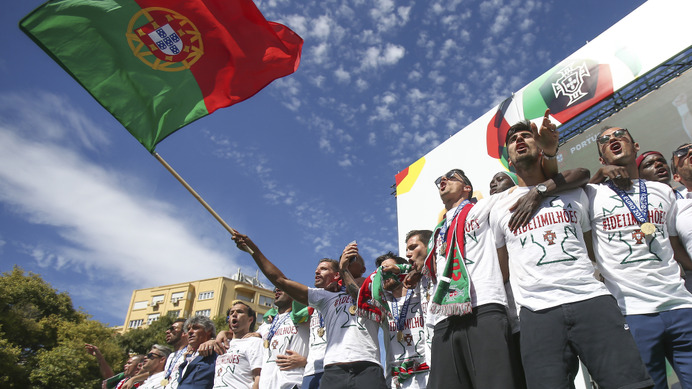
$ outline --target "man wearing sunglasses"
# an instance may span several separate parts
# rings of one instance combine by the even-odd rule
[[[187,334],[184,330],[185,319],[181,318],[175,320],[165,332],[165,342],[174,350],[168,356],[164,368],[164,377],[166,384],[163,389],[176,389],[178,385],[179,369],[180,366],[184,360],[184,355],[187,351],[188,341]]]
[[[163,388],[162,382],[165,374],[164,367],[166,359],[171,352],[171,349],[165,346],[154,344],[149,352],[144,359],[141,372],[148,374],[148,378],[139,386],[139,389],[159,389]]]
[[[678,192],[680,194],[679,198],[690,198],[689,192],[692,190],[692,157],[692,143],[685,143],[677,148],[673,153],[671,159],[671,170],[673,175],[673,179],[685,187]]]
[[[610,292],[615,296],[650,374],[657,388],[667,388],[665,358],[670,361],[684,387],[692,387],[692,324],[692,294],[685,289],[680,273],[680,265],[686,270],[692,270],[692,262],[678,238],[676,227],[677,207],[675,194],[668,185],[640,179],[636,161],[639,146],[627,129],[616,127],[604,127],[596,140],[602,165],[586,189],[590,205],[589,210],[594,238],[593,247],[598,267]]]
[[[683,185],[683,189],[678,190],[676,193],[678,197],[677,203],[678,213],[676,221],[676,225],[680,241],[685,247],[688,254],[692,256],[692,196],[689,191],[692,189],[692,157],[692,143],[685,143],[677,148],[673,153],[671,160],[673,179],[677,182]],[[685,284],[687,289],[692,292],[692,272],[688,271],[685,276]]]
[[[554,187],[559,175],[545,183],[547,178],[541,167],[541,149],[531,123],[523,120],[509,128],[505,141],[511,166],[516,169],[519,184],[510,194],[499,200],[491,212],[490,223],[495,234],[498,255],[502,268],[508,267],[514,299],[519,306],[521,354],[528,388],[571,388],[578,369],[578,356],[584,362],[597,383],[604,388],[648,388],[652,383],[640,358],[631,335],[624,328],[625,321],[615,302],[603,284],[593,277],[594,267],[585,244],[590,238],[587,200],[584,191],[577,187],[548,195],[542,185]],[[526,225],[516,228],[510,227],[511,207],[518,197],[537,191],[542,194],[540,207]]]

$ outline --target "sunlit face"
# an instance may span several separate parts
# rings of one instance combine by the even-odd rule
[[[152,348],[146,355],[142,362],[142,372],[155,372],[163,359],[165,358],[158,349]]]
[[[642,161],[639,167],[639,172],[640,178],[651,181],[655,181],[667,184],[669,183],[671,176],[670,168],[664,157],[658,154],[648,154]]]
[[[606,129],[597,139],[598,145],[601,155],[600,160],[603,165],[613,165],[624,166],[636,161],[636,155],[639,150],[639,144],[633,143],[631,137],[627,130],[617,127]]]
[[[451,202],[455,202],[463,198],[468,198],[471,187],[466,184],[459,173],[452,173],[451,171],[437,179],[435,184],[438,184],[439,193],[440,197],[444,203]]]
[[[254,319],[250,316],[248,307],[243,304],[234,304],[231,308],[229,312],[228,318],[228,322],[230,330],[235,333],[245,333],[249,332],[250,327]]]
[[[688,144],[676,150],[676,151],[672,161],[676,168],[676,172],[674,175],[674,180],[680,183],[687,187],[692,187],[692,144]]]
[[[513,133],[507,141],[507,150],[509,159],[515,166],[525,161],[533,161],[537,160],[539,153],[539,149],[535,144],[535,140],[531,131],[527,130],[520,130]]]
[[[199,324],[193,324],[188,326],[187,330],[188,338],[188,343],[191,348],[195,350],[203,343],[207,341],[211,338],[211,334],[205,330],[203,326]]]
[[[506,174],[502,172],[498,172],[500,173],[495,174],[491,180],[490,185],[490,194],[492,195],[496,193],[500,193],[514,186],[515,185],[511,178]]]
[[[427,252],[427,248],[425,244],[420,240],[420,235],[413,235],[407,240],[406,245],[406,256],[410,263],[419,262],[423,261],[425,259]]]
[[[320,262],[316,268],[315,273],[314,286],[317,288],[327,288],[331,284],[339,279],[339,272],[332,267],[331,263],[327,262]]]
[[[141,361],[140,360],[137,356],[131,356],[127,361],[124,366],[123,371],[125,375],[129,377],[135,375],[138,370],[138,365]]]
[[[287,294],[283,291],[277,288],[275,288],[274,293],[275,293],[275,297],[274,304],[278,307],[284,308],[287,307],[292,304],[292,298]]]
[[[180,341],[184,334],[183,325],[185,324],[182,322],[175,322],[166,330],[165,335],[166,343],[170,345],[176,345]]]

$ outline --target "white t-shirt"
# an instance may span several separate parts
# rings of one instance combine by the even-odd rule
[[[261,369],[263,362],[263,354],[262,339],[254,336],[242,339],[232,339],[229,344],[229,347],[225,354],[218,356],[216,360],[214,382],[214,388],[248,389],[253,387],[254,379],[252,372],[255,369]]]
[[[161,382],[165,376],[165,370],[164,370],[148,377],[138,388],[141,389],[162,389]]]
[[[471,282],[470,290],[472,306],[475,307],[491,303],[507,305],[506,295],[503,283],[503,278],[499,265],[493,232],[489,225],[489,213],[499,200],[505,197],[507,193],[503,192],[480,200],[472,207],[466,218],[464,231],[465,263]],[[438,279],[443,276],[447,260],[446,253],[441,250],[442,242],[440,233],[437,238],[436,269],[436,275]],[[433,319],[436,324],[448,316],[437,315]],[[447,220],[454,216],[456,207],[447,212]],[[450,222],[447,234],[451,234],[453,230],[453,222]]]
[[[168,357],[165,364],[164,371],[164,377],[169,376],[168,380],[168,384],[163,388],[167,389],[177,389],[178,385],[178,380],[180,372],[179,369],[180,365],[184,362],[185,358],[185,354],[187,350],[187,345],[179,350],[171,353]]]
[[[272,338],[268,339],[269,334],[272,324],[266,323],[262,324],[258,329],[258,333],[262,335],[263,343],[263,362],[259,385],[259,389],[291,389],[295,385],[301,385],[304,372],[304,368],[297,368],[286,370],[280,370],[276,363],[276,359],[277,355],[286,355],[286,350],[291,350],[306,357],[308,352],[309,330],[307,323],[295,325],[290,317],[290,311],[276,316],[271,323],[280,322]],[[269,348],[264,348],[264,340],[269,340]]]
[[[332,292],[316,288],[308,288],[308,304],[320,311],[323,315],[328,336],[324,359],[324,366],[336,363],[344,363],[362,361],[372,362],[380,365],[380,350],[377,336],[379,327],[377,322],[352,315],[349,311],[350,307],[356,305],[353,299],[347,292]]]
[[[327,341],[327,337],[324,319],[316,308],[310,318],[310,325],[309,348],[306,367],[305,367],[304,376],[308,376],[323,372],[324,369],[323,364]],[[320,337],[320,328],[324,331]]]
[[[425,314],[421,303],[426,300],[421,298],[420,289],[414,288],[407,307],[405,307],[406,294],[398,298],[394,298],[390,292],[386,291],[384,296],[393,314],[404,315],[402,334],[402,340],[398,340],[398,330],[396,320],[389,320],[389,331],[385,336],[387,356],[387,369],[386,373],[387,381],[393,389],[401,388],[422,389],[426,387],[428,372],[417,373],[397,387],[396,380],[392,380],[391,367],[398,366],[407,361],[412,361],[417,365],[426,362],[425,354],[426,344]]]
[[[684,282],[680,274],[680,267],[673,257],[673,252],[668,236],[676,236],[676,216],[677,210],[674,193],[669,186],[656,182],[646,181],[649,207],[649,219],[656,227],[655,233],[647,238],[641,232],[639,224],[619,196],[606,185],[587,185],[587,194],[591,203],[590,212],[593,235],[594,249],[600,271],[608,288],[615,297],[623,314],[646,314],[682,308],[692,308],[692,295],[684,287]],[[639,180],[635,179],[631,189],[626,192],[638,207],[639,205]]]
[[[508,224],[511,214],[509,209],[520,197],[530,191],[533,187],[517,187],[493,209],[490,219],[496,238],[498,248],[506,245],[509,256],[510,281],[515,300],[521,306],[533,311],[546,309],[567,303],[581,301],[602,295],[607,295],[608,291],[602,283],[595,279],[594,274],[595,268],[588,256],[584,241],[583,233],[590,230],[588,215],[588,201],[583,189],[570,190],[543,199],[541,207],[526,226],[519,229],[515,232],[509,231]]]
[[[692,256],[692,198],[677,199],[677,209],[678,211],[676,219],[676,228],[680,240],[685,247],[689,255]]]

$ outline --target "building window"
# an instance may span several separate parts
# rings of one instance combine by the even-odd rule
[[[195,316],[203,316],[210,317],[211,311],[211,309],[208,309],[204,310],[199,310],[195,312]]]
[[[158,313],[154,314],[152,314],[148,315],[147,324],[147,325],[151,325],[152,322],[159,320],[160,316],[160,314]]]
[[[132,309],[135,310],[145,309],[147,306],[148,301],[138,301],[140,302],[135,302]]]
[[[261,313],[257,313],[257,323],[263,323],[263,319],[264,315]]]
[[[179,310],[170,310],[172,311],[168,311],[167,315],[172,318],[175,319],[179,317],[181,311]]]
[[[153,307],[157,307],[164,302],[164,295],[158,295],[152,297],[151,306]]]
[[[240,300],[252,303],[254,302],[253,300],[253,296],[240,293],[237,293],[236,298]]]
[[[273,305],[274,299],[270,297],[260,295],[259,300],[259,305],[267,306],[270,307]]]
[[[140,319],[136,320],[131,320],[128,327],[131,328],[136,328],[140,327],[143,323],[143,319]]]
[[[172,293],[171,297],[171,301],[172,303],[176,303],[183,299],[184,299],[185,294],[184,290],[183,292],[178,292]]]
[[[198,301],[199,300],[203,300],[212,299],[214,296],[214,291],[205,291],[207,292],[203,292],[199,293]]]

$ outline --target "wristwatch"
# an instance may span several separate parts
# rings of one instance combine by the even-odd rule
[[[541,183],[541,184],[536,185],[535,187],[537,191],[541,196],[541,197],[545,197],[547,193],[548,190],[546,185]]]

